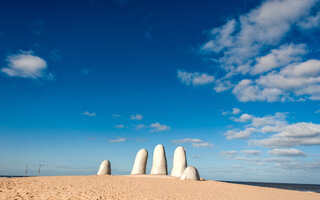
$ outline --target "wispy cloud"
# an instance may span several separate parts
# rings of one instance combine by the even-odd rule
[[[238,152],[240,151],[233,150],[229,150],[231,151],[227,151],[221,152],[221,155],[230,156],[235,156],[240,153]]]
[[[182,143],[191,143],[191,146],[194,147],[213,147],[213,144],[212,144],[208,142],[203,141],[203,140],[191,138],[182,138],[184,139],[173,140],[170,142],[179,144]]]
[[[308,43],[301,43],[301,37],[305,37],[304,29],[312,29],[320,27],[320,12],[314,13],[314,9],[317,5],[317,0],[265,0],[260,5],[246,13],[229,20],[223,25],[207,31],[208,41],[201,45],[200,50],[200,54],[208,60],[213,62],[215,66],[219,66],[222,75],[214,77],[205,73],[178,71],[178,77],[184,85],[203,85],[212,84],[216,92],[222,92],[232,88],[232,92],[238,100],[242,102],[257,101],[265,101],[269,102],[282,101],[297,101],[305,99],[316,100],[320,100],[320,60],[310,58]],[[295,38],[289,36],[292,31],[296,33]]]
[[[209,34],[210,40],[203,45],[201,49],[202,53],[222,53],[223,55],[217,59],[221,66],[231,73],[233,74],[242,73],[246,73],[250,71],[250,66],[248,63],[251,59],[259,54],[265,47],[277,45],[286,34],[291,30],[292,26],[310,14],[311,8],[315,5],[316,1],[312,0],[271,0],[263,2],[258,8],[252,10],[248,13],[240,16],[236,19],[229,20],[225,25],[213,29]]]
[[[148,128],[148,126],[143,124],[137,124],[139,125],[134,125],[134,129],[139,130],[143,129],[144,128]]]
[[[309,162],[302,163],[300,162],[287,162],[277,163],[277,165],[275,166],[288,170],[301,170],[306,171],[319,170],[320,168],[320,159]]]
[[[142,120],[143,118],[144,117],[140,114],[133,114],[135,115],[131,115],[130,119],[133,120]]]
[[[151,132],[166,131],[170,130],[171,128],[172,127],[162,124],[161,124],[158,122],[150,124]]]
[[[294,63],[282,68],[279,72],[271,72],[265,75],[261,76],[257,80],[244,79],[241,81],[234,87],[233,92],[237,97],[240,101],[244,102],[253,101],[266,101],[270,102],[279,101],[294,100],[290,96],[291,93],[297,96],[306,96],[312,100],[320,100],[320,60],[311,59],[303,62]]]
[[[208,142],[203,142],[199,143],[192,143],[192,146],[195,147],[213,147],[213,144],[212,144]]]
[[[118,124],[120,125],[116,125],[115,127],[120,129],[124,128],[124,125],[122,124]]]
[[[261,154],[261,151],[257,150],[249,149],[251,150],[245,150],[239,151],[233,150],[221,152],[221,155],[229,156],[233,157],[241,153],[242,154],[246,155],[247,156],[257,156]]]
[[[197,155],[192,155],[192,158],[196,159],[200,159],[202,157]]]
[[[277,131],[277,133],[266,138],[262,139],[250,140],[249,143],[251,145],[256,145],[273,148],[280,147],[306,146],[315,145],[320,145],[320,125],[318,124],[302,122],[298,122],[300,123],[296,123],[290,124],[284,127]]]
[[[230,115],[228,114],[236,115],[240,113],[242,111],[238,108],[233,108],[232,111],[228,112],[229,111],[224,111],[223,110],[222,115]]]
[[[116,139],[110,140],[107,142],[112,143],[117,143],[124,142],[128,139],[127,138],[123,138],[119,137]]]
[[[50,51],[49,58],[54,61],[58,61],[62,59],[62,54],[61,50],[58,49],[54,49]]]
[[[178,77],[182,83],[186,84],[187,85],[191,85],[195,86],[206,85],[214,82],[214,76],[209,75],[205,73],[199,73],[197,72],[193,73],[189,73],[184,71],[178,70]]]
[[[83,115],[92,117],[96,116],[96,113],[94,112],[85,111],[83,114]]]
[[[250,137],[252,133],[253,133],[257,130],[255,128],[251,127],[247,128],[243,130],[239,131],[234,130],[230,130],[226,132],[225,132],[224,136],[225,135],[228,140],[237,139],[241,139]]]
[[[199,139],[187,138],[182,138],[184,139],[172,140],[172,143],[189,143],[187,142],[194,143],[199,143],[203,142],[203,141]]]
[[[278,112],[273,115],[267,115],[263,117],[256,117],[256,116],[245,113],[243,114],[239,117],[231,117],[232,120],[236,122],[244,123],[248,123],[250,124],[246,124],[244,129],[242,130],[236,130],[238,129],[230,130],[226,131],[224,135],[227,136],[227,139],[241,139],[250,137],[253,133],[258,132],[259,133],[275,132],[280,130],[284,127],[287,126],[286,115],[288,113],[282,113]]]
[[[122,116],[118,114],[112,114],[112,117],[117,118],[121,118]]]
[[[254,155],[254,156],[262,154],[260,153],[262,152],[258,150],[254,150],[250,149],[252,150],[243,150],[240,152],[248,156]]]
[[[279,156],[306,156],[306,154],[300,150],[291,148],[292,149],[275,149],[268,151],[268,154]]]

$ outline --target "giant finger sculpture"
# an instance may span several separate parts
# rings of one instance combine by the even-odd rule
[[[101,164],[98,171],[97,175],[111,175],[111,165],[109,160],[104,160]]]
[[[155,147],[153,155],[153,163],[151,171],[151,174],[163,175],[167,175],[167,162],[165,153],[165,149],[164,149],[163,145],[160,144]]]
[[[180,180],[200,180],[200,177],[198,171],[195,167],[190,166],[186,168],[181,177]]]
[[[148,155],[148,153],[146,149],[143,149],[139,150],[136,156],[134,164],[132,170],[131,174],[133,175],[138,174],[145,174],[146,172],[146,167]]]
[[[181,146],[180,146],[175,149],[173,160],[173,167],[171,172],[171,176],[180,177],[182,177],[181,176],[185,170],[187,166],[186,152],[184,148]]]

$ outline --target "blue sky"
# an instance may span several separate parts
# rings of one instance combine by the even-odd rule
[[[320,53],[319,49],[320,19],[320,2],[316,0],[285,0],[189,1],[96,0],[66,1],[23,1],[11,0],[2,2],[0,9],[0,144],[0,175],[24,175],[25,165],[29,167],[29,175],[38,175],[37,170],[41,164],[41,175],[58,175],[95,174],[101,161],[107,159],[111,161],[113,174],[128,174],[131,170],[136,152],[143,147],[149,150],[148,171],[151,167],[153,147],[162,143],[166,148],[169,172],[171,168],[174,149],[181,144],[187,149],[188,164],[197,167],[203,178],[219,180],[320,183]]]

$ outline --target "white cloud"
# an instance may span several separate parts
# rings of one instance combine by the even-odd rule
[[[38,56],[34,55],[32,51],[26,52],[27,51],[22,51],[21,53],[7,57],[8,66],[1,69],[1,72],[5,73],[9,76],[14,77],[19,77],[36,79],[41,78],[53,79],[53,75],[52,73],[48,73],[46,72],[47,66],[47,64],[45,60]]]
[[[252,133],[256,131],[256,129],[252,127],[248,128],[245,128],[247,129],[239,131],[234,130],[230,130],[224,133],[226,134],[224,134],[228,140],[237,139],[242,139],[250,137]]]
[[[262,160],[259,158],[255,158],[241,157],[231,157],[232,159],[237,160],[245,161],[252,162],[259,162]]]
[[[149,127],[143,124],[137,124],[139,125],[135,125],[135,129],[138,130]]]
[[[317,12],[319,13],[315,13],[317,14],[313,16],[308,16],[304,19],[299,22],[298,25],[300,28],[305,29],[309,29],[317,27],[319,27],[320,23],[320,12]]]
[[[247,127],[243,130],[229,130],[223,135],[227,136],[227,139],[239,139],[246,138],[250,137],[252,133],[257,132],[265,133],[272,132],[276,132],[282,130],[287,124],[286,117],[286,113],[285,113],[278,112],[273,115],[267,115],[263,117],[257,117],[246,113],[242,114],[239,118],[232,117],[231,119],[236,122],[249,123],[244,126]]]
[[[240,152],[246,155],[260,155],[261,153],[261,151],[257,150],[243,150]]]
[[[112,114],[112,117],[119,118],[123,117],[122,116],[118,114]]]
[[[259,133],[267,134],[268,133],[273,133],[273,135],[267,137],[262,139],[249,140],[249,145],[255,145],[267,147],[271,148],[284,147],[302,146],[315,145],[320,145],[320,124],[301,122],[289,124],[286,119],[287,113],[278,112],[273,115],[267,115],[262,117],[258,117],[251,115],[250,120],[246,121],[241,119],[233,118],[234,121],[244,121],[248,123],[244,125],[244,130],[228,130],[224,134],[228,140],[233,139],[249,138],[254,132],[258,134]]]
[[[318,171],[320,168],[320,160],[313,160],[315,161],[303,163],[299,162],[289,162],[277,163],[277,165],[275,166],[288,170],[301,170],[305,171],[316,170]]]
[[[213,144],[212,144],[208,142],[203,141],[199,139],[187,138],[183,138],[185,139],[173,140],[170,142],[175,143],[193,143],[191,144],[192,146],[193,147],[213,147]]]
[[[85,111],[83,114],[83,115],[92,117],[96,116],[96,113],[94,112]]]
[[[252,117],[252,121],[251,126],[256,127],[262,127],[262,131],[263,133],[268,132],[273,132],[277,130],[278,130],[286,125],[287,125],[286,117],[287,113],[284,113],[278,112],[273,115],[267,115],[263,117]]]
[[[248,79],[245,79],[241,81],[234,87],[233,92],[239,100],[243,102],[254,101],[265,101],[272,102],[281,100],[282,101],[288,100],[292,99],[292,94],[296,97],[308,97],[315,100],[320,98],[320,60],[311,59],[304,62],[297,63],[291,64],[283,68],[279,72],[273,71],[253,81]]]
[[[157,122],[155,123],[150,124],[151,132],[166,131],[170,130],[172,128],[169,126],[161,124],[158,122]]]
[[[232,114],[238,114],[242,111],[238,108],[233,108],[232,110]]]
[[[274,148],[281,147],[303,146],[316,145],[320,145],[320,125],[318,124],[308,123],[304,122],[301,122],[297,123],[293,123],[281,128],[277,133],[267,138],[262,139],[258,140],[253,140],[249,141],[249,144],[262,146]]]
[[[255,101],[266,101],[270,102],[279,101],[280,99],[280,95],[282,95],[283,91],[279,89],[275,88],[265,88],[260,87],[253,82],[252,80],[248,79],[244,79],[238,83],[233,89],[233,94],[235,94],[238,100],[242,102]]]
[[[203,142],[203,141],[199,139],[187,138],[183,138],[185,139],[173,140],[171,141],[174,143],[190,143],[188,142],[193,143],[199,143]]]
[[[279,156],[304,156],[307,155],[300,150],[291,148],[292,149],[279,149],[278,148],[268,151],[268,154]]]
[[[208,142],[203,142],[199,143],[192,143],[192,146],[195,147],[213,147],[213,144],[212,144]]]
[[[127,138],[123,138],[119,137],[117,139],[109,140],[109,143],[117,143],[124,142],[128,139]]]
[[[232,108],[232,111],[224,111],[223,110],[222,115],[230,115],[228,114],[236,115],[240,113],[242,111],[238,108]]]
[[[271,0],[263,2],[260,6],[246,14],[240,16],[239,19],[233,19],[228,21],[225,25],[213,29],[209,34],[210,40],[203,45],[201,49],[203,53],[207,53],[212,57],[212,53],[218,55],[222,53],[224,55],[215,59],[220,63],[221,66],[232,73],[245,73],[249,72],[248,60],[249,60],[258,55],[265,47],[277,45],[286,34],[290,31],[294,24],[298,22],[302,19],[310,15],[310,11],[317,1],[315,0]]]
[[[200,159],[201,157],[197,155],[192,155],[192,158],[196,159]]]
[[[305,44],[301,44],[297,45],[293,44],[287,44],[280,46],[279,49],[274,49],[268,54],[264,56],[255,58],[256,59],[256,63],[253,67],[252,71],[249,73],[254,74],[258,74],[266,72],[272,70],[272,69],[281,67],[289,64],[293,62],[299,61],[302,59],[301,56],[306,54],[307,53],[306,46]]]
[[[214,90],[219,93],[220,92],[222,92],[228,90],[234,86],[229,80],[217,80],[213,83],[215,83]]]
[[[212,83],[215,91],[220,92],[233,88],[232,92],[240,102],[259,101],[265,101],[269,102],[282,101],[305,100],[305,99],[320,100],[320,74],[317,70],[320,61],[313,59],[305,61],[308,49],[306,44],[295,44],[294,41],[301,41],[298,37],[305,34],[297,33],[297,39],[293,38],[292,42],[286,37],[289,33],[303,29],[318,27],[320,22],[320,12],[313,14],[318,0],[265,0],[262,4],[248,12],[228,21],[224,25],[215,28],[207,32],[209,39],[201,46],[200,51],[208,60],[212,61],[224,71],[225,75],[211,79],[203,84]],[[196,85],[193,81],[194,74],[180,71],[178,73],[182,82],[188,85]],[[195,75],[200,77],[199,72]],[[237,78],[233,77],[238,74]]]
[[[233,157],[241,153],[244,154],[248,156],[253,156],[260,155],[261,153],[261,151],[257,150],[250,149],[252,150],[248,150],[236,151],[234,150],[221,152],[222,155],[230,156]]]
[[[130,119],[133,120],[139,120],[143,119],[143,116],[140,114],[134,114],[136,115],[131,115]]]
[[[62,52],[58,49],[54,49],[50,51],[49,58],[53,61],[58,61],[62,59]]]
[[[279,163],[284,162],[290,162],[295,161],[293,159],[289,158],[267,158],[262,161],[269,162],[275,162]]]
[[[237,155],[239,152],[234,150],[229,150],[231,151],[225,151],[221,153],[222,155],[233,156]]]
[[[189,73],[184,71],[178,70],[178,77],[182,83],[186,84],[187,85],[191,85],[195,86],[206,85],[214,82],[214,76],[209,75],[205,73],[197,73],[199,72]]]
[[[120,125],[116,125],[115,127],[120,129],[124,128],[124,125],[122,124],[118,124]]]
[[[230,118],[237,122],[246,122],[250,121],[253,117],[253,116],[246,113],[242,114],[239,118],[237,118],[234,117]]]

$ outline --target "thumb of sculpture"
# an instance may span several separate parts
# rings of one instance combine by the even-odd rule
[[[97,175],[111,175],[111,164],[109,160],[104,160],[101,164],[98,171]]]
[[[146,167],[148,155],[148,153],[146,149],[142,149],[140,150],[139,150],[135,158],[135,160],[131,173],[133,175],[141,174],[145,174],[146,172]]]
[[[200,180],[200,176],[197,169],[194,167],[190,166],[186,168],[181,177],[180,180]]]
[[[164,149],[163,145],[160,144],[155,147],[153,155],[153,163],[151,171],[151,174],[162,175],[167,175],[167,162],[165,153],[165,149]]]
[[[186,152],[184,148],[181,146],[180,146],[175,149],[173,160],[173,167],[171,172],[171,176],[180,177],[182,177],[181,176],[185,170],[187,166]]]

